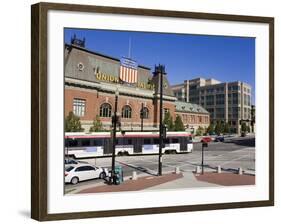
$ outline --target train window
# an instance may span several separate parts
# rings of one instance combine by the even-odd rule
[[[95,139],[93,142],[93,146],[103,146],[103,140],[101,139]]]
[[[177,138],[172,138],[171,141],[172,139],[172,143],[179,143],[179,139]]]
[[[78,145],[78,141],[75,139],[69,139],[68,142],[68,146],[71,147],[77,147]]]
[[[153,140],[153,144],[159,144],[159,139],[158,138],[154,138]]]
[[[165,138],[167,139],[164,139],[164,143],[167,144],[169,144],[170,140],[169,142],[169,138]]]
[[[124,140],[126,139],[119,138],[117,139],[116,140],[116,144],[119,145],[124,145]]]
[[[88,139],[83,139],[82,142],[82,146],[90,146],[90,140]]]
[[[132,139],[127,139],[127,143],[128,145],[132,145],[133,143],[132,144]]]
[[[151,139],[146,139],[148,138],[144,139],[144,143],[145,145],[150,144],[151,144]]]

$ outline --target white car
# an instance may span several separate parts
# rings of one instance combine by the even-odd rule
[[[106,168],[97,167],[92,165],[86,164],[72,164],[65,167],[65,183],[69,183],[76,184],[81,181],[97,178],[103,179],[108,176],[108,169]]]

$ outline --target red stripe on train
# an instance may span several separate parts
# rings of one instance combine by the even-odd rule
[[[82,136],[76,135],[78,136],[65,136],[65,138],[71,138],[69,139],[76,138],[109,138],[112,136],[108,135],[91,136],[89,135]],[[151,135],[126,135],[124,136],[119,134],[115,137],[133,137],[137,138],[152,137],[159,137],[159,134]],[[188,134],[184,134],[186,135],[181,134],[169,135],[169,134],[166,136],[171,137],[189,137],[192,135]]]

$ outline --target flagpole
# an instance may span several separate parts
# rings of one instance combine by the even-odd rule
[[[128,58],[131,58],[131,36],[129,39],[129,47],[128,52],[129,50],[128,54]]]

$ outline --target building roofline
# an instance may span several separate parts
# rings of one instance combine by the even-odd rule
[[[79,46],[66,43],[65,42],[65,46],[74,48],[84,51],[88,53],[97,55],[103,57],[113,60],[120,62],[120,59],[110,56],[108,56],[108,55],[93,51],[85,48],[79,47]],[[138,67],[148,70],[151,70],[151,68],[141,65],[138,65]]]

